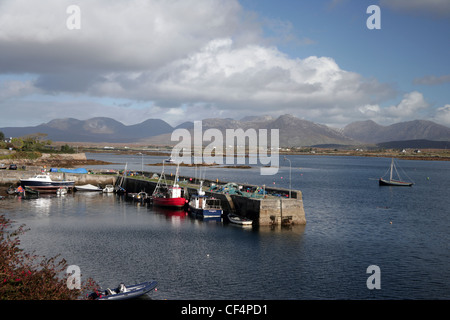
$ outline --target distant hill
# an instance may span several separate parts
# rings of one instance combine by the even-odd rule
[[[160,135],[158,134],[172,132],[173,128],[169,124],[162,120],[156,119],[150,119],[138,124],[127,126],[113,119],[104,117],[99,117],[86,120],[79,120],[71,118],[59,119],[52,120],[47,123],[31,127],[14,127],[0,128],[6,137],[15,137],[38,133],[44,133],[48,135],[47,138],[54,141],[75,142],[115,142],[119,143],[124,142],[135,142],[146,137]]]
[[[254,129],[258,132],[259,129],[267,129],[267,137],[270,142],[270,130],[275,129],[279,129],[280,146],[290,147],[297,146],[308,146],[314,144],[325,143],[348,144],[354,144],[355,141],[345,136],[341,133],[324,125],[319,124],[309,121],[300,119],[291,115],[283,115],[277,118],[269,116],[262,116],[246,117],[240,120],[236,120],[229,118],[211,118],[202,120],[202,127],[204,131],[212,128],[220,130],[225,140],[226,129],[237,129],[241,128],[245,131],[249,129]],[[193,122],[190,126],[185,123],[183,127],[193,132]],[[208,140],[205,144],[209,144]]]
[[[450,141],[450,128],[438,124],[431,121],[419,120],[397,123],[387,126],[380,125],[371,120],[366,121],[354,122],[345,127],[343,131],[344,135],[355,140],[365,143],[379,143],[393,141],[416,140]]]
[[[288,114],[277,117],[263,115],[246,117],[240,120],[228,118],[211,118],[202,120],[203,130],[214,128],[220,130],[225,138],[225,129],[267,129],[270,136],[270,129],[279,129],[280,147],[298,147],[320,145],[343,145],[350,146],[360,144],[374,144],[392,141],[420,140],[433,141],[450,141],[450,128],[435,123],[430,121],[420,120],[398,123],[388,126],[383,126],[371,121],[354,122],[339,130],[309,121]],[[133,143],[174,145],[179,142],[171,142],[171,133],[179,127],[193,131],[194,122],[185,122],[175,127],[160,119],[149,119],[134,125],[125,125],[118,121],[105,117],[97,117],[86,120],[80,120],[72,118],[55,119],[41,125],[28,127],[14,127],[0,128],[6,137],[18,137],[30,134],[41,133],[47,134],[49,140],[67,142],[120,143]]]

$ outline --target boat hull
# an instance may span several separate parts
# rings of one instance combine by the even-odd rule
[[[102,192],[103,190],[99,187],[98,187],[91,185],[85,185],[81,186],[77,186],[74,188],[78,191],[85,192]]]
[[[194,214],[199,217],[204,218],[218,218],[222,217],[223,210],[219,209],[205,209],[197,208],[193,206],[190,205],[189,208],[192,214]]]
[[[168,198],[154,197],[152,200],[154,205],[163,207],[182,208],[184,207],[186,203],[186,199],[181,197],[179,198]]]
[[[49,182],[43,181],[21,180],[20,184],[23,188],[27,187],[33,190],[39,191],[41,193],[56,193],[57,190],[63,187],[65,187],[69,189],[70,190],[74,188],[74,181],[55,181]]]
[[[414,183],[408,182],[399,181],[395,180],[387,180],[380,178],[379,181],[379,185],[382,186],[412,186],[413,184]]]

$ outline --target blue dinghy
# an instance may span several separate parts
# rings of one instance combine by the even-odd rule
[[[109,288],[102,292],[96,292],[91,294],[91,297],[96,300],[122,300],[136,298],[141,296],[156,288],[158,282],[154,281],[148,281],[142,283],[129,286],[125,286],[124,284],[120,284],[118,288],[113,290]]]

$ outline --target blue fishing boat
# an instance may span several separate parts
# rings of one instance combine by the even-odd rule
[[[200,218],[221,218],[223,211],[220,200],[206,195],[202,188],[203,181],[200,181],[200,185],[197,194],[193,194],[190,199],[189,204],[189,211],[194,215]]]

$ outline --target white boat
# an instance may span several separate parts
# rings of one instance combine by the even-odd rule
[[[113,193],[114,191],[114,186],[112,185],[106,185],[104,189],[103,187],[103,193]]]
[[[102,191],[103,189],[98,186],[95,186],[91,184],[85,184],[87,185],[75,186],[75,189],[78,191],[91,191],[95,192],[98,191]]]
[[[57,195],[64,195],[68,193],[68,191],[67,187],[60,187],[56,192]]]
[[[252,224],[252,220],[244,217],[239,216],[235,214],[230,214],[232,213],[228,214],[228,218],[230,222],[236,224],[244,226],[251,226]]]
[[[175,161],[172,157],[168,157],[170,158],[163,160],[167,163],[175,163]]]

